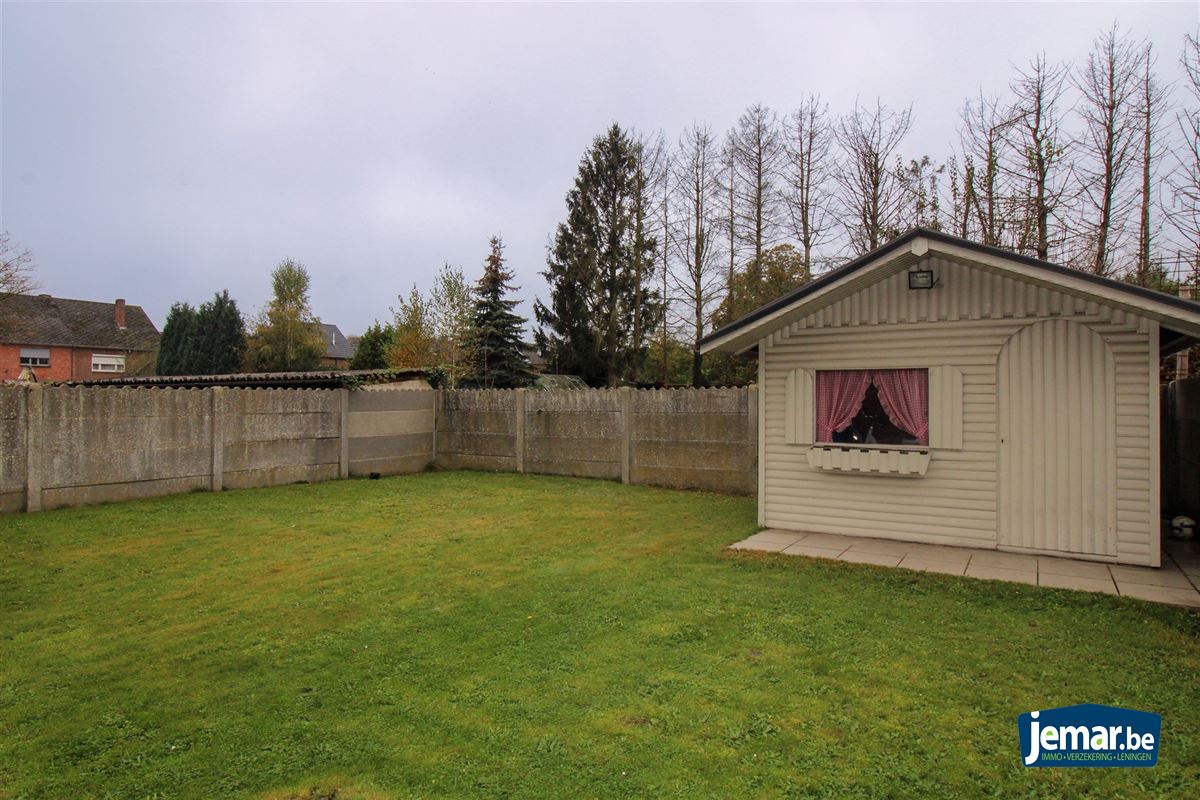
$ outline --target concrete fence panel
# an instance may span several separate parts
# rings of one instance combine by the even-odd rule
[[[528,391],[525,400],[524,431],[524,466],[526,472],[613,479],[622,479],[623,449],[625,422],[621,390]]]
[[[18,387],[0,387],[0,513],[16,511],[26,507],[25,490],[27,475],[27,455],[26,440],[27,430],[26,407],[27,392]]]
[[[755,416],[751,414],[752,394],[757,390],[744,388],[655,390],[633,392],[631,406],[631,482],[681,488],[696,488],[735,493],[754,493],[757,482],[757,429]]]
[[[434,440],[437,393],[431,390],[368,388],[348,394],[349,475],[355,476],[376,473],[383,475],[403,474],[424,470],[434,459]]]
[[[219,393],[217,412],[221,418],[223,457],[222,484],[224,488],[245,488],[327,480],[339,477],[341,446],[341,396],[339,390],[255,389],[228,389]]]
[[[34,390],[41,395],[40,482],[42,508],[80,505],[126,498],[164,495],[207,488],[210,463],[211,434],[208,399],[201,390],[173,390],[64,387],[50,386]]]
[[[439,467],[446,469],[472,469],[506,471],[518,471],[517,420],[518,392],[513,390],[439,391],[440,399],[437,414],[436,460]]]
[[[437,464],[441,467],[514,471],[622,480],[626,482],[737,493],[753,493],[757,486],[757,390],[753,387],[731,389],[636,391],[627,388],[612,390],[502,390],[440,393],[437,429]]]
[[[35,510],[201,490],[256,487],[370,474],[398,474],[423,470],[432,462],[441,468],[515,471],[611,479],[634,483],[752,494],[757,484],[757,394],[755,389],[676,390],[442,391],[377,387],[360,390],[107,388],[0,386],[0,511]]]

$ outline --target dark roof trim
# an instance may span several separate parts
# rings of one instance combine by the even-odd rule
[[[832,284],[867,267],[883,257],[908,246],[917,238],[923,238],[1042,269],[1050,273],[1067,276],[1195,313],[1200,313],[1200,303],[1147,288],[1084,272],[993,246],[983,244],[926,228],[914,228],[879,248],[861,256],[842,266],[718,329],[700,339],[702,345],[719,338],[723,338]]]

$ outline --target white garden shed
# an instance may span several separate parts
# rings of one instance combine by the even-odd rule
[[[1077,557],[1132,564],[1160,566],[1159,357],[1200,339],[1200,303],[1084,273],[925,229],[916,229],[705,337],[701,351],[743,352],[757,348],[762,412],[759,416],[759,523],[768,527]]]

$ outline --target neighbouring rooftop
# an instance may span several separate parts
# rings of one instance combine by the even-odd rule
[[[321,323],[322,333],[326,351],[325,355],[327,358],[348,360],[354,357],[354,346],[337,325],[326,323]]]
[[[60,298],[47,295],[0,294],[0,341],[13,344],[114,349],[136,351],[151,351],[158,345],[159,332],[141,306],[127,304],[121,298],[112,303]]]

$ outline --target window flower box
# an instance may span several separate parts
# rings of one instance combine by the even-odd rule
[[[810,447],[808,451],[808,464],[815,469],[848,472],[884,474],[912,477],[925,476],[930,460],[930,453],[928,449],[884,447],[832,445]]]

